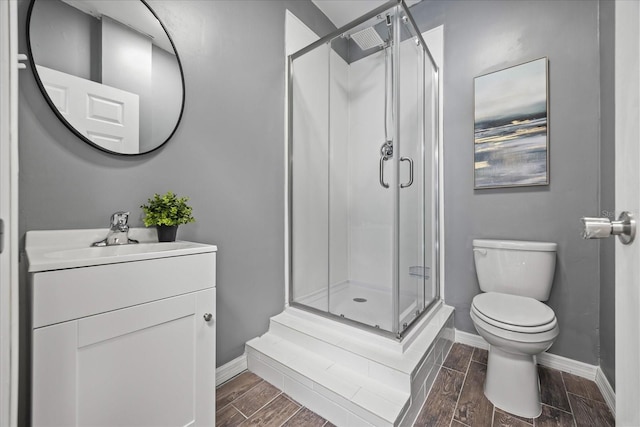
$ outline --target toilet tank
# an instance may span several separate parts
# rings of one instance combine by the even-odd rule
[[[548,300],[552,285],[555,269],[557,244],[549,242],[502,240],[477,239],[473,241],[473,250],[477,276],[481,291],[486,292],[498,292],[530,297],[540,301]]]

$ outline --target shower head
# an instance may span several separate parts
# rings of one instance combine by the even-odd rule
[[[350,38],[354,40],[359,47],[363,50],[367,50],[376,47],[380,47],[384,45],[384,41],[373,27],[368,27],[350,35]]]

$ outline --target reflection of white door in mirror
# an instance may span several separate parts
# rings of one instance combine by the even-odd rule
[[[126,154],[139,154],[139,96],[135,94],[42,66],[37,65],[38,73],[48,95],[62,116],[79,132],[95,144],[110,151]]]
[[[37,83],[50,107],[66,126],[84,141],[99,149],[113,154],[140,155],[156,150],[170,139],[176,130],[182,116],[184,104],[184,79],[178,55],[167,31],[146,2],[139,0],[30,0],[27,16],[27,45],[31,64]],[[40,74],[41,66],[67,74],[64,81],[71,76],[86,80],[73,80],[81,83],[80,87],[92,82],[137,95],[137,145],[118,132],[133,132],[127,124],[124,130],[118,120],[120,114],[125,114],[124,119],[129,123],[129,103],[122,104],[120,99],[98,93],[95,99],[83,98],[79,106],[89,107],[113,114],[95,121],[88,121],[84,111],[71,122],[67,112],[61,112],[56,105],[72,99],[59,86],[50,84],[46,89]],[[88,132],[86,125],[99,127]],[[76,121],[82,126],[76,129]]]

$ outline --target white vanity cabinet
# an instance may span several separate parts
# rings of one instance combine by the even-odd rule
[[[32,426],[215,426],[215,265],[216,257],[215,246],[202,245],[204,252],[173,257],[166,252],[159,258],[57,270],[31,271],[30,278],[32,302]]]

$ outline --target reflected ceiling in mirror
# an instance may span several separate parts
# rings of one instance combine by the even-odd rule
[[[168,141],[175,131],[182,115],[184,104],[184,79],[181,64],[174,45],[166,30],[150,7],[143,0],[32,0],[28,14],[27,39],[32,68],[41,91],[52,109],[64,124],[84,141],[106,152],[125,155],[143,154],[155,150]]]

